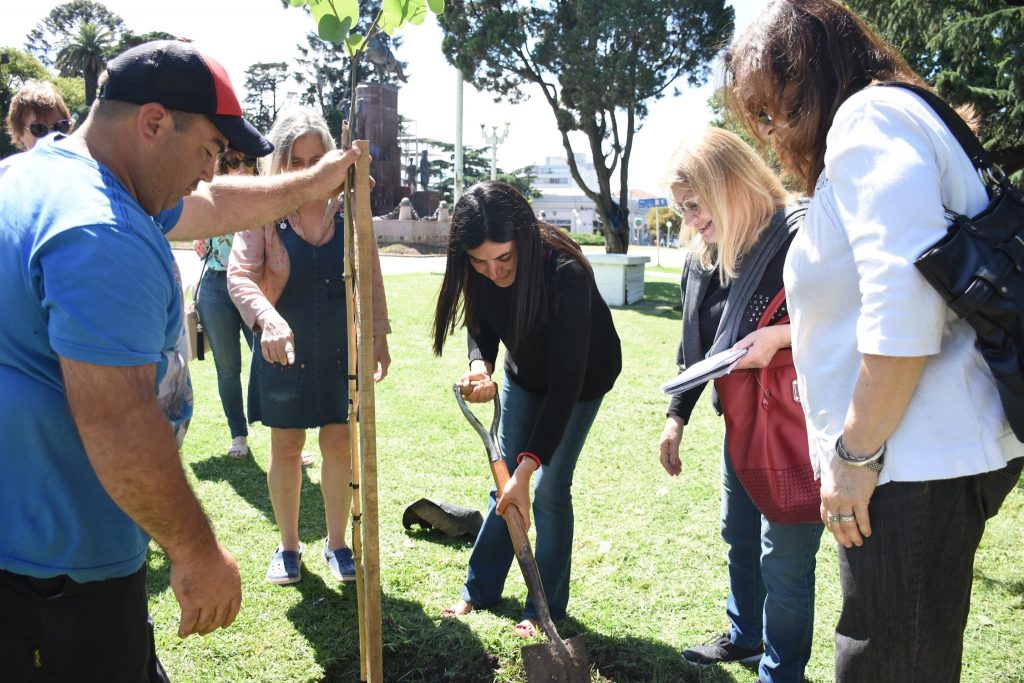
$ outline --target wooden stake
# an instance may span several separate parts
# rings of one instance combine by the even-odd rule
[[[361,460],[358,413],[359,407],[359,390],[357,380],[357,305],[355,293],[355,261],[354,218],[350,206],[345,206],[345,236],[344,278],[346,287],[348,334],[348,365],[349,411],[348,416],[349,434],[352,531],[352,548],[356,577],[357,612],[360,660],[360,681],[366,682],[368,669],[365,612],[365,580],[362,561],[362,545]],[[346,204],[355,195],[346,188]],[[354,170],[348,175],[354,185],[355,174]]]
[[[356,293],[358,402],[358,428],[361,507],[363,586],[363,608],[360,618],[365,626],[365,656],[361,655],[367,666],[364,680],[374,683],[383,682],[381,601],[380,582],[374,379],[376,364],[373,342],[373,247],[375,239],[371,213],[369,175],[371,160],[368,141],[358,139],[354,144],[363,152],[356,163],[354,251],[355,255]]]

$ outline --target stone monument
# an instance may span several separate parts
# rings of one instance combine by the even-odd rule
[[[371,194],[371,210],[374,215],[386,214],[409,192],[402,184],[402,160],[401,151],[397,141],[398,135],[397,89],[393,86],[382,84],[364,84],[358,86],[356,92],[356,111],[353,138],[369,140],[372,157],[371,172],[376,184]]]
[[[429,190],[429,183],[431,170],[427,151],[423,150],[420,157],[419,166],[420,191],[413,192],[411,196],[413,205],[420,216],[430,216],[434,214],[437,209],[440,196],[437,192]]]

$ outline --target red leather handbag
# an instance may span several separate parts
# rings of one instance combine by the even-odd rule
[[[758,369],[736,370],[714,381],[726,422],[726,442],[731,462],[741,482],[754,504],[769,521],[779,523],[795,523],[820,522],[820,483],[814,477],[810,461],[805,420],[799,397],[791,348],[779,349],[768,366]],[[765,327],[785,300],[785,290],[780,290],[764,312],[757,327]],[[790,318],[786,315],[774,324],[787,324]]]

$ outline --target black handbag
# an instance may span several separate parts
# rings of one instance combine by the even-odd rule
[[[190,353],[190,360],[197,360],[201,361],[205,359],[205,335],[198,311],[198,300],[202,282],[212,251],[212,244],[208,244],[207,253],[203,260],[201,272],[193,291],[193,297],[186,307],[185,317]]]
[[[967,154],[985,185],[990,200],[988,206],[973,218],[946,209],[946,215],[950,222],[946,235],[918,257],[914,264],[928,282],[936,289],[953,311],[976,331],[978,347],[993,375],[1005,414],[1017,440],[1024,442],[1024,283],[1024,192],[1012,184],[1000,168],[992,163],[987,153],[965,122],[940,98],[926,89],[905,83],[889,82],[882,85],[904,87],[921,97],[943,121]]]

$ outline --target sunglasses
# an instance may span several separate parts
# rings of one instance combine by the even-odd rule
[[[35,122],[29,125],[28,129],[34,137],[39,138],[46,136],[49,132],[54,131],[64,134],[68,133],[71,127],[71,121],[67,119],[62,119],[52,124],[52,126],[47,126],[47,124],[39,122]]]
[[[232,170],[237,170],[239,166],[244,164],[245,168],[251,170],[255,168],[257,163],[257,159],[252,157],[246,157],[242,159],[236,157],[232,157],[223,161],[226,167]]]

